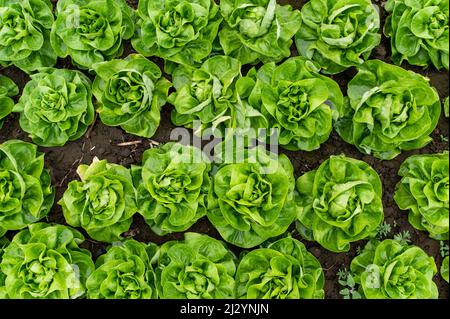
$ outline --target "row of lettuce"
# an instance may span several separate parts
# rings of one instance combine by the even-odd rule
[[[32,75],[16,105],[11,98],[18,93],[17,87],[8,77],[0,76],[1,85],[0,98],[3,105],[0,114],[0,121],[12,111],[20,114],[20,125],[36,144],[43,146],[59,146],[82,137],[95,120],[95,112],[99,113],[102,123],[111,126],[120,126],[127,132],[148,138],[154,135],[160,123],[161,117],[160,110],[168,102],[173,105],[171,120],[177,126],[191,127],[198,136],[226,136],[227,129],[244,134],[266,129],[268,139],[277,130],[278,143],[285,149],[311,151],[319,148],[330,137],[333,127],[346,142],[354,145],[363,153],[387,160],[394,158],[403,151],[421,148],[432,140],[430,135],[437,125],[441,114],[441,101],[436,89],[430,86],[428,79],[416,73],[376,60],[367,61],[358,68],[359,72],[349,83],[345,99],[336,81],[321,74],[316,64],[302,57],[293,57],[278,65],[272,62],[264,64],[261,68],[252,68],[244,77],[241,72],[241,62],[225,55],[208,58],[200,67],[180,65],[175,67],[172,72],[173,84],[164,77],[158,66],[141,55],[133,54],[124,59],[119,59],[94,65],[96,76],[93,83],[81,71],[49,68]],[[444,111],[448,117],[448,97],[444,103]],[[176,90],[169,95],[172,84]]]
[[[299,10],[294,10],[291,6],[278,4],[276,0],[221,0],[219,6],[212,0],[171,0],[140,0],[136,10],[129,7],[125,0],[58,0],[54,12],[50,0],[1,0],[0,5],[1,18],[0,31],[0,63],[13,64],[30,73],[41,67],[52,67],[58,58],[70,56],[75,64],[84,69],[91,69],[95,63],[111,60],[122,54],[124,40],[130,40],[134,49],[145,56],[158,56],[168,61],[186,65],[201,63],[210,55],[220,53],[236,58],[243,64],[278,62],[292,54],[290,48],[294,39],[300,54],[317,62],[328,73],[338,73],[352,66],[360,65],[381,42],[380,9],[369,0],[310,0]],[[428,67],[431,63],[438,69],[449,69],[449,5],[447,0],[388,0],[383,8],[388,14],[383,33],[391,39],[392,62],[399,64],[406,59],[410,64]]]
[[[234,288],[235,263],[231,253],[218,242],[205,236],[187,235],[185,242],[164,244],[155,254],[153,247],[126,240],[120,236],[130,228],[134,213],[140,213],[154,232],[160,235],[185,231],[205,215],[226,242],[245,249],[266,245],[285,233],[293,222],[303,239],[313,241],[335,253],[349,251],[352,242],[373,238],[384,218],[381,181],[377,173],[365,162],[344,156],[332,156],[317,168],[295,179],[292,164],[285,155],[276,155],[261,148],[246,149],[244,161],[219,164],[212,164],[200,149],[175,143],[168,143],[160,147],[147,150],[143,155],[142,165],[129,168],[99,160],[78,167],[79,180],[71,181],[60,202],[66,222],[71,226],[83,228],[92,239],[112,244],[111,252],[97,261],[97,269],[87,281],[87,288],[92,287],[91,296],[122,297],[145,282],[145,296],[176,297],[271,297],[314,298],[323,297],[323,274],[319,263],[298,241],[284,239],[261,250],[253,250],[240,261]],[[28,228],[18,233],[5,251],[0,267],[8,297],[71,297],[85,294],[85,288],[70,275],[57,273],[61,269],[67,272],[86,271],[78,280],[86,280],[93,269],[89,253],[77,247],[84,239],[78,232],[64,226],[50,226],[37,222],[48,214],[53,205],[54,193],[49,173],[44,167],[44,156],[35,145],[17,139],[0,144],[0,236],[7,231]],[[389,240],[379,243],[372,240],[353,262],[351,268],[360,282],[363,296],[393,298],[436,298],[437,290],[431,278],[438,272],[434,260],[419,248]],[[448,151],[440,154],[414,155],[405,160],[399,171],[401,178],[393,197],[400,208],[409,211],[409,220],[413,227],[427,232],[432,239],[449,240],[449,162]],[[156,265],[156,290],[146,288],[152,283],[153,272],[146,268],[150,259]],[[73,284],[82,290],[68,289],[68,284]],[[71,248],[77,252],[72,257]],[[137,255],[130,259],[123,256]]]

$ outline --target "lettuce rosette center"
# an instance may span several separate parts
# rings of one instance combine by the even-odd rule
[[[14,213],[21,209],[21,199],[24,192],[23,186],[25,186],[25,182],[20,176],[11,171],[0,168],[0,215],[9,215]]]

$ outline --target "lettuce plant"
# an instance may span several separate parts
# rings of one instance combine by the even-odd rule
[[[140,53],[146,56],[157,56],[166,60],[182,64],[190,65],[202,62],[211,52],[213,48],[213,42],[217,35],[219,26],[222,20],[218,7],[213,0],[196,0],[192,1],[182,0],[139,0],[138,11],[137,34],[132,40],[133,47]]]
[[[133,36],[135,28],[134,19],[134,11],[126,4],[125,0],[98,0],[94,1],[84,0],[58,0],[56,7],[56,19],[52,27],[50,36],[51,44],[53,49],[59,57],[65,57],[70,56],[75,64],[81,68],[87,69],[91,69],[93,64],[96,63],[110,60],[122,54],[123,50],[123,40],[129,39]]]
[[[381,242],[375,241],[371,241],[366,245],[361,254],[356,257],[352,260],[350,270],[355,282],[359,287],[359,291],[362,297],[368,299],[434,299],[438,298],[438,290],[436,285],[433,281],[433,276],[437,273],[437,269],[433,257],[428,256],[421,248],[412,245],[402,244],[394,240],[388,239]]]
[[[384,216],[382,202],[382,185],[378,174],[365,162],[341,155],[342,156],[332,156],[321,164],[318,169],[306,173],[299,178],[296,183],[297,189],[300,194],[297,230],[305,239],[317,241],[323,247],[334,252],[344,252],[350,250],[350,243],[375,235],[377,227],[382,223]]]
[[[302,7],[302,26],[296,35],[296,43],[299,53],[307,58],[317,62],[322,68],[324,73],[333,74],[339,73],[352,66],[358,66],[368,59],[373,49],[380,43],[381,37],[379,33],[380,19],[378,8],[374,6],[370,0],[311,0]]]
[[[144,244],[133,239],[129,239],[122,242],[118,242],[109,247],[107,252],[99,257],[95,264],[96,268],[88,278],[86,284],[88,299],[145,299],[156,298],[157,294],[155,284],[155,274],[151,264],[151,260],[155,255],[157,248],[155,244]]]
[[[215,56],[205,61],[199,68],[191,66],[181,65],[174,69],[172,76],[174,86],[177,91],[170,95],[168,101],[175,107],[171,114],[171,118],[174,125],[194,128],[196,120],[200,122],[202,126],[195,128],[199,132],[209,128],[233,127],[233,118],[237,97],[235,87],[237,79],[241,76],[241,65],[239,61],[230,57],[224,56]]]
[[[438,69],[449,69],[449,0],[388,0],[384,8],[391,14],[387,18],[384,29],[384,33],[391,38],[392,59],[394,63],[399,65],[406,59],[410,64],[427,67],[431,62]]]
[[[48,0],[0,0],[0,65],[14,65],[26,72],[30,73],[42,67],[51,67],[55,65],[57,57],[53,51],[50,44],[50,33],[54,20],[52,9],[52,3]]]
[[[205,235],[194,233],[184,233],[184,241],[173,241],[167,242],[161,246],[158,252],[159,256],[156,269],[155,269],[158,287],[159,297],[165,299],[225,299],[234,298],[235,294],[235,282],[234,278],[236,270],[235,257],[226,247],[223,242],[217,240]]]
[[[142,167],[132,167],[132,173],[138,193],[138,209],[154,232],[161,235],[173,232],[181,232],[186,230],[190,227],[200,218],[206,215],[207,209],[207,197],[210,187],[210,179],[209,174],[211,167],[208,159],[200,149],[176,143],[168,143],[159,148],[155,148],[145,151],[143,156]]]
[[[53,204],[55,194],[54,189],[51,184],[51,178],[48,170],[44,168],[44,154],[38,151],[35,145],[18,140],[10,140],[0,145],[0,237],[8,230],[18,230],[38,221],[48,214]]]
[[[14,106],[14,100],[10,98],[16,96],[19,92],[17,85],[9,78],[0,74],[0,128],[1,130],[4,120],[4,118],[9,115],[12,111]]]
[[[12,111],[20,113],[20,127],[32,137],[33,142],[41,146],[49,147],[54,146],[63,146],[69,141],[73,141],[78,139],[84,135],[88,128],[94,122],[94,107],[92,101],[91,82],[83,73],[73,70],[46,68],[31,76],[31,80],[26,84],[18,103],[17,103]]]
[[[428,231],[431,238],[439,240],[449,240],[449,153],[446,151],[439,154],[415,155],[408,158],[402,163],[398,174],[402,177],[401,181],[397,184],[394,199],[401,210],[409,210],[408,219],[415,229]]]
[[[333,115],[337,116],[336,109],[341,108],[344,100],[338,84],[329,78],[319,74],[319,69],[312,63],[301,57],[293,57],[278,66],[273,63],[267,63],[257,71],[253,69],[243,78],[237,81],[237,89],[240,99],[247,102],[267,120],[268,127],[279,129],[278,141],[281,146],[290,150],[300,150],[311,151],[319,148],[321,143],[327,140],[332,130]]]
[[[289,159],[283,154],[278,157],[274,154],[269,154],[264,148],[256,148],[244,151],[243,161],[236,161],[236,163],[224,163],[211,178],[213,183],[209,197],[208,218],[226,241],[241,248],[252,248],[272,237],[280,235],[286,231],[297,215],[297,209],[295,201],[295,182],[292,165]]]
[[[162,77],[161,71],[158,66],[140,55],[133,54],[124,59],[96,63],[92,67],[96,73],[96,77],[93,83],[92,91],[99,103],[97,110],[103,123],[110,126],[120,126],[127,132],[136,135],[149,138],[153,136],[159,125],[160,121],[160,110],[167,100],[168,92],[171,85],[169,81]]]
[[[434,88],[430,86],[427,79],[420,75],[396,66],[390,65],[378,60],[373,60],[367,62],[359,68],[359,72],[348,84],[348,97],[339,113],[339,118],[335,125],[336,130],[345,141],[356,146],[362,153],[369,154],[384,160],[391,160],[405,150],[417,149],[425,146],[432,140],[429,135],[437,125],[440,116],[441,108],[439,96]]]
[[[308,251],[302,243],[295,239],[288,237],[270,244],[265,248],[255,249],[244,255],[238,266],[236,276],[236,297],[250,299],[324,299],[324,276],[322,268],[318,260]]]
[[[450,111],[449,110],[449,97],[446,97],[444,101],[444,105],[443,103],[445,117],[447,117],[448,119]]]
[[[440,273],[443,279],[448,283],[449,283],[449,256],[447,256],[443,259],[442,264],[440,269]]]
[[[237,59],[243,64],[255,64],[258,62],[278,62],[291,55],[290,49],[293,37],[300,28],[301,22],[301,16],[300,11],[292,9],[291,5],[279,5],[276,0],[221,0],[220,7],[224,22],[221,30],[219,34],[220,43],[226,55],[231,56]]]
[[[51,225],[43,223],[35,223],[15,235],[10,244],[6,247],[0,264],[0,268],[5,277],[4,287],[0,287],[0,296],[13,299],[73,299],[85,296],[86,292],[86,279],[95,268],[89,251],[79,247],[84,241],[83,235],[75,229],[61,225]]]
[[[136,203],[136,191],[133,185],[130,171],[122,166],[115,164],[111,164],[104,160],[99,161],[96,157],[91,165],[80,165],[77,171],[82,181],[71,181],[59,203],[62,207],[64,216],[68,224],[75,227],[80,227],[84,228],[92,239],[110,243],[120,240],[120,235],[124,232],[128,230],[132,222],[132,217],[137,210]]]

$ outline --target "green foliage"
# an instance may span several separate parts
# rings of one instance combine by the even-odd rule
[[[127,132],[136,135],[149,138],[155,134],[160,122],[160,110],[167,100],[168,92],[171,85],[169,81],[164,78],[158,66],[140,55],[133,54],[124,59],[96,63],[92,67],[96,73],[96,77],[94,81],[92,91],[99,103],[97,110],[103,123],[110,126],[120,126]]]
[[[173,124],[190,128],[194,128],[197,135],[201,135],[206,129],[227,128],[236,127],[236,121],[240,120],[240,116],[243,112],[238,113],[236,109],[238,101],[235,87],[237,79],[241,78],[241,65],[239,61],[230,57],[224,56],[215,56],[205,61],[200,67],[197,67],[181,65],[174,69],[172,76],[174,86],[177,91],[170,95],[168,100],[175,108],[172,112],[171,117]],[[194,127],[196,121],[200,121],[201,127]]]
[[[99,257],[95,263],[96,269],[88,278],[86,283],[87,291],[87,297],[90,299],[148,299],[157,297],[155,282],[155,275],[151,264],[152,258],[156,255],[157,246],[151,243],[147,245],[131,239],[122,242],[118,242],[109,247],[107,252]]]
[[[54,190],[51,184],[51,178],[48,170],[44,168],[44,154],[38,151],[35,145],[18,140],[10,140],[0,145],[0,237],[8,230],[19,230],[43,218],[49,213],[54,201]]]
[[[299,207],[297,230],[305,239],[316,241],[325,248],[334,252],[342,252],[350,250],[350,243],[376,235],[378,226],[382,223],[384,216],[382,202],[382,185],[378,174],[366,162],[342,156],[332,156],[321,164],[318,169],[308,172],[300,177],[296,182],[297,189],[300,194],[298,203]]]
[[[135,24],[134,11],[126,4],[125,0],[98,0],[94,1],[84,0],[58,0],[56,7],[56,20],[52,27],[50,37],[52,48],[59,57],[65,57],[70,56],[74,64],[85,69],[91,69],[93,64],[96,63],[110,60],[121,55],[123,51],[123,41],[131,38],[134,33]]]
[[[371,299],[434,299],[438,298],[438,290],[436,285],[433,281],[433,276],[438,272],[433,258],[427,255],[421,248],[402,244],[394,240],[387,239],[381,242],[377,241],[370,241],[366,246],[361,254],[353,259],[351,263],[351,273],[355,281],[360,287],[359,292],[364,298]]]
[[[449,97],[446,97],[444,101],[444,105],[443,103],[445,117],[447,117],[448,119],[449,115]]]
[[[438,69],[449,69],[449,0],[388,0],[384,8],[391,14],[387,18],[384,29],[384,33],[391,38],[392,58],[394,63],[399,65],[406,59],[410,64],[427,67],[431,63]]]
[[[195,233],[184,233],[184,241],[171,241],[162,245],[158,251],[159,257],[156,269],[156,274],[159,297],[165,299],[223,299],[234,298],[235,294],[235,283],[234,278],[236,270],[235,257],[226,247],[223,242],[219,241],[208,236]]]
[[[142,167],[132,167],[132,174],[138,193],[138,209],[154,232],[161,235],[173,232],[180,232],[185,231],[189,228],[200,218],[206,215],[207,209],[207,197],[211,184],[209,175],[211,165],[207,157],[197,148],[176,143],[167,143],[159,148],[155,148],[145,151],[143,156]]]
[[[213,183],[209,197],[208,218],[227,242],[242,248],[252,248],[272,237],[280,235],[285,232],[297,215],[295,184],[292,165],[289,159],[283,153],[279,156],[269,153],[264,148],[260,147],[243,151],[243,160],[235,163],[225,163],[221,165],[212,177]]]
[[[236,275],[236,298],[257,299],[320,299],[324,298],[324,277],[321,265],[317,259],[308,251],[302,243],[295,239],[288,237],[277,241],[264,248],[255,249],[246,254],[239,263]]]
[[[430,86],[427,79],[420,75],[396,66],[390,65],[378,60],[371,60],[359,67],[359,72],[348,84],[348,97],[345,101],[344,106],[339,112],[339,119],[335,125],[336,130],[345,141],[356,146],[362,153],[371,154],[376,157],[385,160],[393,159],[403,151],[421,148],[428,144],[432,139],[429,135],[437,125],[440,115],[441,109],[439,96],[434,88]]]
[[[19,92],[17,85],[9,78],[0,74],[0,128],[1,130],[4,120],[4,118],[9,115],[12,111],[14,106],[14,100],[10,98],[16,96]]]
[[[293,10],[290,5],[279,5],[276,0],[221,0],[220,7],[224,22],[219,33],[220,43],[226,55],[231,56],[237,59],[243,64],[255,64],[259,62],[278,62],[291,55],[290,49],[293,37],[300,28],[301,24],[301,13],[297,10]]]
[[[449,156],[448,151],[438,154],[415,155],[406,159],[401,166],[398,174],[402,177],[401,181],[397,184],[394,199],[400,209],[409,211],[408,219],[414,228],[429,232],[431,238],[439,240],[447,240],[449,237]]]
[[[82,181],[71,181],[59,203],[62,207],[63,213],[67,223],[72,226],[85,228],[90,237],[96,240],[112,243],[121,239],[120,235],[124,232],[128,230],[132,222],[132,216],[137,212],[136,201],[136,191],[133,185],[130,171],[122,166],[115,164],[111,164],[104,160],[95,159],[91,165],[80,165],[77,171]]]
[[[405,231],[403,231],[395,235],[394,236],[394,240],[398,242],[403,245],[407,245],[411,243],[411,235],[409,231],[407,230]]]
[[[211,52],[213,48],[213,42],[217,35],[219,26],[222,20],[218,7],[213,0],[196,0],[192,1],[182,0],[173,0],[169,1],[161,0],[140,0],[138,7],[137,35],[132,40],[133,47],[140,53],[146,56],[158,56],[168,61],[172,61],[180,64],[191,65],[202,62]]]
[[[370,0],[311,0],[302,7],[302,26],[296,35],[296,43],[298,51],[301,55],[318,63],[325,73],[332,74],[339,73],[352,66],[358,66],[368,59],[373,49],[379,45],[381,37],[379,33],[380,21],[378,10]]]
[[[443,258],[449,255],[449,247],[445,242],[441,240],[440,243],[440,249],[439,249],[441,257]]]
[[[448,283],[449,283],[449,256],[446,256],[443,260],[440,270],[440,273],[443,279]]]
[[[253,69],[244,77],[238,80],[236,87],[240,98],[246,109],[253,109],[262,115],[265,121],[256,124],[264,125],[268,128],[274,128],[279,129],[278,141],[281,146],[290,150],[302,150],[311,151],[319,148],[321,144],[327,140],[331,132],[333,117],[338,115],[334,110],[342,108],[343,97],[338,84],[329,78],[319,74],[319,67],[302,57],[293,57],[278,66],[273,63],[267,63],[258,70]]]
[[[32,137],[33,142],[41,146],[51,147],[52,146],[63,146],[69,141],[73,141],[78,139],[85,134],[88,128],[94,121],[94,107],[92,102],[91,81],[83,73],[74,70],[47,68],[31,76],[31,80],[26,84],[18,103],[12,111],[20,113],[20,127]]]
[[[342,288],[344,288],[339,291],[339,294],[343,296],[343,299],[361,299],[362,297],[360,293],[358,292],[356,283],[352,275],[346,271],[346,274],[342,273],[341,276],[338,281]]]
[[[42,67],[51,67],[55,65],[57,57],[50,45],[50,33],[54,20],[52,4],[49,0],[0,0],[0,65],[14,65],[26,72],[30,73]]]
[[[79,247],[84,241],[83,235],[74,229],[61,225],[51,225],[43,223],[35,223],[15,235],[10,244],[6,247],[0,264],[0,268],[5,277],[4,286],[0,286],[0,298],[23,299],[73,299],[85,296],[86,290],[85,284],[87,278],[94,269],[94,264],[91,259],[90,251]]]
[[[392,229],[391,225],[385,221],[377,227],[376,231],[377,235],[376,237],[381,240],[381,239],[385,238],[391,233]]]

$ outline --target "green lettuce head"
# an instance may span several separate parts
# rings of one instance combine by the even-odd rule
[[[18,140],[10,140],[0,145],[0,237],[8,230],[18,230],[38,221],[48,214],[53,204],[55,195],[54,190],[51,184],[51,178],[48,170],[44,168],[44,154],[38,151],[35,145]]]
[[[237,98],[235,86],[237,81],[241,75],[241,65],[239,61],[230,57],[224,56],[215,56],[205,61],[199,68],[181,65],[174,69],[172,76],[174,86],[177,91],[170,95],[168,101],[175,107],[171,114],[171,118],[174,125],[194,128],[198,136],[207,129],[222,129],[225,127],[235,127]],[[197,122],[201,123],[201,127],[195,127]]]
[[[160,110],[167,100],[168,92],[171,85],[169,81],[162,77],[161,71],[157,65],[138,54],[133,54],[124,59],[98,63],[91,66],[96,73],[96,77],[94,81],[92,91],[99,103],[97,110],[103,123],[109,126],[121,126],[126,132],[143,137],[151,138],[155,133],[160,123]]]
[[[209,173],[211,169],[211,165],[208,159],[200,149],[176,143],[168,143],[159,148],[155,148],[145,151],[143,156],[142,167],[132,167],[132,173],[138,193],[138,209],[154,232],[161,236],[168,233],[185,231],[193,225],[197,220],[206,215],[207,211],[207,197],[210,187],[210,180]]]
[[[54,20],[52,9],[52,3],[48,0],[0,0],[0,65],[14,65],[26,72],[30,73],[42,67],[51,67],[55,65],[57,57],[53,51],[50,44],[50,33]]]
[[[415,229],[428,231],[431,238],[438,240],[449,240],[449,153],[446,151],[440,154],[416,155],[412,156],[406,159],[400,167],[399,174],[402,178],[396,187],[394,198],[400,209],[409,211],[408,219]]]
[[[134,11],[128,6],[124,0],[58,0],[56,7],[56,19],[51,30],[51,46],[58,56],[63,58],[70,56],[75,64],[81,68],[86,69],[91,69],[93,64],[96,63],[110,60],[121,55],[123,51],[123,40],[128,40],[134,35]]]
[[[84,297],[86,293],[86,279],[95,268],[89,251],[79,247],[84,241],[83,235],[74,229],[61,225],[51,225],[43,223],[35,223],[15,235],[11,243],[5,249],[0,264],[0,268],[5,277],[4,286],[0,288],[0,296],[13,299],[72,299]]]
[[[384,8],[391,14],[387,18],[384,29],[386,36],[391,38],[392,61],[399,66],[405,59],[409,64],[427,67],[431,63],[438,69],[449,69],[449,0],[388,0]]]
[[[31,76],[31,80],[26,84],[18,103],[14,107],[13,112],[20,112],[20,127],[32,137],[33,142],[41,146],[49,147],[56,146],[63,146],[69,141],[73,141],[78,139],[84,135],[88,128],[94,122],[94,107],[92,101],[91,82],[83,73],[74,70],[46,68]]]
[[[278,157],[274,154],[269,153],[261,147],[244,151],[244,161],[236,161],[236,163],[225,163],[219,167],[212,178],[213,185],[210,192],[209,199],[208,218],[226,241],[241,248],[252,248],[272,237],[280,235],[286,231],[297,215],[295,184],[292,165],[289,159],[283,154]]]
[[[68,224],[74,227],[81,227],[86,230],[90,237],[96,240],[110,243],[121,240],[120,235],[128,230],[131,226],[133,214],[137,212],[136,201],[136,191],[133,185],[130,171],[122,166],[115,164],[111,164],[104,160],[99,161],[96,157],[91,165],[80,165],[77,171],[82,181],[73,181],[69,183],[68,187],[58,204],[62,206],[64,216]]]
[[[449,283],[449,256],[446,256],[443,260],[440,270],[441,275],[444,280],[448,283]]]
[[[376,228],[382,223],[384,216],[382,202],[382,185],[378,174],[366,162],[342,156],[332,156],[321,164],[318,169],[306,173],[297,180],[297,189],[300,194],[297,230],[306,239],[315,241],[328,250],[335,252],[344,252],[350,250],[350,243],[370,237],[376,233]]]
[[[184,234],[184,241],[171,241],[166,243],[161,246],[158,252],[159,257],[156,269],[156,274],[159,296],[161,299],[227,299],[234,298],[235,294],[235,282],[234,278],[236,270],[235,257],[227,248],[224,243],[205,235],[189,232]]]
[[[139,0],[138,13],[137,33],[132,42],[133,47],[140,53],[146,56],[157,56],[166,60],[182,64],[190,65],[202,62],[212,52],[213,46],[213,42],[217,35],[219,26],[222,20],[218,7],[213,0],[195,0],[191,1],[181,0]]]
[[[359,68],[359,72],[348,84],[348,97],[345,101],[344,106],[339,112],[339,118],[335,125],[336,130],[345,141],[356,146],[362,153],[371,154],[379,159],[388,160],[393,159],[403,151],[421,148],[428,144],[432,139],[429,135],[436,128],[441,112],[440,99],[435,89],[429,85],[428,80],[420,75],[396,66],[390,65],[378,60],[373,60],[367,62]]]
[[[4,120],[4,118],[9,115],[12,111],[14,106],[14,100],[10,97],[13,97],[19,94],[19,90],[16,84],[9,78],[0,74],[0,128],[1,130]]]
[[[268,245],[268,247],[256,249],[244,255],[238,266],[236,276],[236,289],[238,298],[253,299],[324,299],[324,276],[322,268],[318,260],[308,251],[302,243],[295,239],[288,237]]]
[[[302,57],[293,57],[278,66],[273,63],[267,63],[258,70],[253,69],[244,77],[239,80],[236,86],[240,99],[262,114],[268,123],[268,128],[274,128],[279,130],[278,143],[284,148],[291,150],[300,150],[311,151],[319,148],[321,144],[327,140],[332,130],[333,117],[337,117],[337,109],[341,108],[343,103],[343,96],[337,83],[327,77],[320,75],[316,65]]]
[[[292,9],[291,5],[279,5],[276,0],[221,0],[220,7],[224,22],[221,30],[219,34],[220,43],[226,56],[231,56],[237,59],[243,64],[255,64],[259,62],[278,62],[291,55],[292,38],[300,28],[301,24],[301,16],[300,11]]]
[[[373,49],[379,45],[381,38],[379,33],[380,19],[378,8],[374,6],[370,0],[311,0],[302,7],[302,26],[296,36],[296,43],[299,53],[303,56],[318,63],[322,68],[323,72],[330,74],[340,73],[350,67],[362,64],[370,55]]]
[[[362,297],[368,299],[438,299],[438,290],[436,285],[433,281],[433,276],[437,273],[437,269],[433,257],[428,256],[421,248],[402,244],[394,240],[388,239],[381,242],[375,241],[370,241],[363,250],[361,254],[354,258],[351,263],[350,271],[356,283],[359,287],[359,291]]]
[[[86,284],[88,299],[153,299],[157,297],[157,293],[155,285],[155,274],[152,267],[151,262],[156,253],[157,247],[153,244],[144,244],[133,239],[129,239],[122,242],[117,242],[112,245],[105,254],[101,255],[97,260],[95,264],[96,268],[88,278]]]

